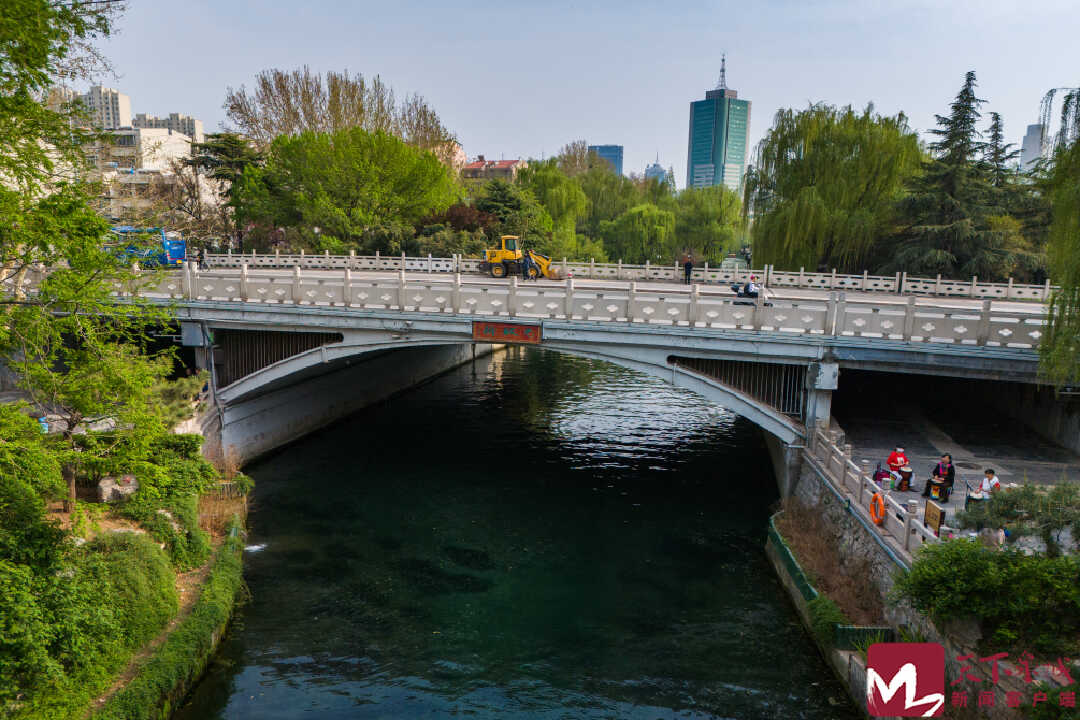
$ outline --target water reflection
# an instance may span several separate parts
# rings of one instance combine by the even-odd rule
[[[181,718],[295,718],[312,711],[320,718],[496,717],[501,718],[854,718],[812,645],[795,618],[762,554],[765,521],[777,492],[757,429],[725,412],[712,410],[695,395],[606,364],[536,350],[507,352],[467,367],[347,420],[251,468],[258,485],[249,544],[265,546],[245,559],[252,601],[242,612],[212,672],[181,714]]]

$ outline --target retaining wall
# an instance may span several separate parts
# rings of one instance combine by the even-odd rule
[[[372,404],[415,386],[492,350],[492,345],[461,344],[396,350],[384,353],[373,353],[371,358],[362,357],[352,364],[317,376],[300,379],[294,384],[278,388],[211,412],[220,415],[220,441],[208,440],[211,446],[219,445],[232,462],[241,465]]]
[[[862,518],[850,508],[849,501],[809,455],[805,452],[793,498],[823,513],[828,527],[832,530],[842,565],[864,559],[869,561],[868,591],[880,592],[883,601],[885,619],[892,628],[904,630],[921,641],[939,643],[944,647],[946,664],[946,716],[1017,720],[1018,711],[1005,705],[1006,692],[1020,692],[1026,703],[1031,703],[1033,686],[1025,684],[1020,677],[1004,676],[1004,668],[1013,667],[1010,663],[999,663],[1002,670],[996,686],[991,683],[991,664],[979,662],[970,664],[957,659],[968,654],[981,657],[975,650],[981,638],[976,619],[954,623],[940,629],[907,602],[897,602],[890,596],[897,574],[908,571],[903,561],[874,526],[865,524]],[[986,690],[995,689],[996,705],[992,708],[978,708],[979,712],[959,715],[950,706],[952,690],[968,690],[972,703],[980,688]],[[859,656],[837,671],[841,678],[845,678],[853,697],[859,697],[859,708],[865,708],[865,668]],[[949,683],[965,675],[978,677],[980,682],[968,681],[962,687],[952,688]]]

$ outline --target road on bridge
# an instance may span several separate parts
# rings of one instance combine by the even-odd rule
[[[780,300],[806,300],[826,302],[831,291],[805,288],[766,288],[766,298]],[[917,295],[921,303],[943,308],[974,309],[982,307],[982,299],[954,297]],[[1029,315],[1043,315],[1047,306],[1041,302],[994,299],[993,304],[994,309]],[[880,292],[844,291],[848,300],[863,301],[902,306],[907,302],[907,296]],[[678,292],[687,290],[688,286],[681,283],[653,281],[637,281],[638,292]],[[573,278],[575,287],[628,289],[631,282],[608,279]],[[352,270],[353,280],[379,280],[396,282],[400,276],[398,270]],[[406,280],[410,282],[451,282],[454,274],[441,272],[406,271]],[[462,282],[482,282],[486,284],[509,284],[511,279],[496,279],[487,275],[462,273]],[[288,269],[253,268],[249,271],[252,275],[288,277],[294,272]],[[341,278],[342,270],[319,270],[304,268],[304,277]],[[519,285],[557,287],[565,285],[565,280],[546,280],[525,281],[519,278]],[[714,293],[735,295],[727,286],[720,284],[698,284],[702,290]],[[236,275],[236,269],[212,269],[199,271],[203,276]]]

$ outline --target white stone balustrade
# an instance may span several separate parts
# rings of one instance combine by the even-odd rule
[[[767,287],[870,292],[896,294],[1012,300],[1046,301],[1054,289],[1048,280],[1042,285],[979,282],[977,277],[966,280],[910,277],[905,273],[887,276],[846,274],[779,271],[770,266],[758,269],[737,269],[711,268],[706,264],[693,270],[692,280],[701,284],[728,284],[746,281],[752,273]],[[437,273],[477,273],[480,259],[457,256],[445,258],[377,254],[373,256],[316,254],[228,254],[207,254],[206,263],[211,268],[238,269],[245,263],[252,269],[302,269],[401,270]],[[568,262],[563,259],[553,261],[562,277],[622,280],[683,281],[685,271],[676,264],[668,265],[580,262]]]
[[[1001,310],[985,299],[980,307],[950,306],[947,300],[876,298],[849,299],[836,291],[821,299],[738,299],[728,290],[699,285],[674,288],[641,287],[637,283],[576,285],[573,277],[557,284],[464,278],[459,273],[421,278],[406,275],[400,268],[393,278],[377,278],[344,268],[339,273],[306,272],[296,265],[291,274],[253,270],[245,264],[236,272],[199,272],[189,264],[182,273],[166,275],[157,288],[142,291],[185,299],[340,306],[363,310],[399,310],[501,317],[569,319],[750,330],[799,334],[878,338],[882,340],[1035,349],[1044,330],[1045,314],[1042,307]]]
[[[922,519],[894,499],[887,489],[883,490],[873,480],[868,466],[861,468],[850,458],[850,446],[839,446],[824,428],[816,427],[808,450],[822,468],[834,488],[850,497],[851,511],[861,515],[866,523],[871,523],[869,511],[870,500],[875,493],[882,492],[885,505],[885,517],[880,527],[884,533],[893,539],[909,565],[915,552],[925,544],[939,543],[940,539],[922,523]]]

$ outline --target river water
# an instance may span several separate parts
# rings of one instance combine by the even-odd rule
[[[312,718],[702,718],[857,718],[800,624],[764,555],[765,527],[778,494],[760,433],[748,422],[704,403],[696,395],[608,364],[536,350],[513,349],[468,365],[334,425],[249,468],[256,482],[245,566],[251,601],[241,608],[216,660],[180,713],[181,720]]]

